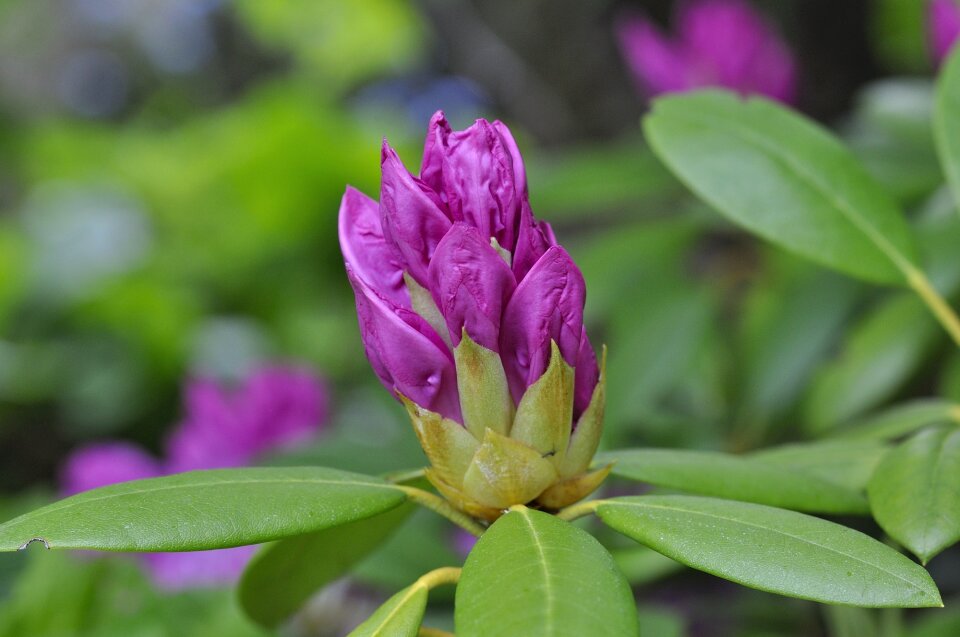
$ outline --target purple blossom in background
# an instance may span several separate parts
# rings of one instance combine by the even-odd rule
[[[640,88],[649,95],[682,91],[711,86],[731,89],[743,94],[760,94],[787,103],[794,102],[797,85],[796,66],[792,54],[773,26],[759,14],[744,0],[689,0],[678,4],[674,22],[676,33],[672,38],[662,33],[656,25],[640,15],[622,16],[616,27],[621,51]]]
[[[307,370],[289,367],[268,367],[253,373],[240,386],[231,389],[208,379],[193,380],[186,386],[184,404],[185,416],[168,438],[165,461],[159,461],[137,446],[126,442],[99,442],[77,449],[68,458],[62,470],[61,483],[64,494],[69,495],[114,483],[192,470],[245,466],[265,453],[306,441],[326,422],[328,414],[328,392],[323,382]],[[242,546],[234,548],[184,553],[156,553],[140,555],[155,583],[162,588],[171,589],[216,585],[235,581],[257,546]]]
[[[946,57],[960,34],[960,5],[954,0],[930,0],[927,5],[927,26],[929,45],[934,59],[938,64]]]

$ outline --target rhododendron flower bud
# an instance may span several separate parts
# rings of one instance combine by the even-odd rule
[[[419,176],[412,175],[385,141],[381,153],[382,180],[379,203],[349,186],[340,205],[339,232],[347,273],[355,293],[362,338],[367,355],[381,382],[406,406],[431,467],[426,473],[437,489],[463,511],[491,520],[510,505],[532,503],[556,509],[584,497],[601,483],[609,469],[587,473],[600,436],[605,384],[583,325],[585,287],[582,274],[546,224],[535,220],[528,201],[525,169],[514,139],[504,124],[481,119],[464,131],[453,131],[440,112],[430,122]]]
[[[939,63],[947,56],[960,34],[960,4],[955,0],[929,0],[927,6],[927,24],[929,47],[935,61]]]
[[[678,4],[675,19],[676,35],[672,38],[665,35],[651,21],[636,15],[624,16],[617,25],[618,40],[625,59],[642,90],[650,95],[682,91],[711,86],[728,88],[744,94],[760,94],[788,103],[794,101],[797,81],[793,56],[773,27],[744,0],[689,0]]]

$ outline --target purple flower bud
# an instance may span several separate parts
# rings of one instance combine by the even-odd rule
[[[929,0],[927,6],[927,26],[929,46],[934,59],[938,64],[943,61],[960,35],[960,5],[954,0]]]
[[[679,4],[675,19],[676,37],[667,37],[651,22],[640,16],[624,16],[616,27],[622,53],[642,90],[651,95],[710,86],[726,87],[744,94],[760,94],[788,103],[794,101],[797,81],[793,56],[773,27],[744,0],[692,0]]]

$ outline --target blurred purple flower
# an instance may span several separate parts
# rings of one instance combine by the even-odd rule
[[[158,461],[136,445],[123,442],[101,442],[78,448],[68,458],[60,475],[64,496],[111,484],[190,470],[244,466],[267,452],[303,442],[325,424],[328,416],[328,393],[323,382],[307,370],[288,367],[268,367],[253,373],[237,388],[230,390],[211,380],[199,379],[190,382],[185,391],[185,417],[169,437],[165,462]],[[243,546],[234,548],[186,553],[150,553],[141,556],[155,583],[162,588],[173,589],[216,585],[235,581],[257,547]]]
[[[636,14],[621,17],[616,28],[621,50],[640,87],[649,95],[713,86],[728,88],[744,94],[761,94],[786,103],[794,102],[797,85],[796,67],[792,54],[772,25],[759,14],[744,0],[687,0],[678,4],[675,19],[676,37],[666,37],[652,22]]]
[[[954,0],[929,0],[927,7],[927,26],[930,49],[935,61],[939,64],[946,57],[960,34],[960,5]]]

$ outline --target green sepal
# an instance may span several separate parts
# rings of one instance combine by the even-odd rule
[[[483,440],[463,478],[463,491],[468,498],[484,506],[504,510],[512,505],[530,502],[554,482],[558,477],[553,464],[534,449],[518,441],[488,429]]]
[[[465,425],[477,440],[483,439],[485,430],[489,429],[508,436],[514,413],[514,407],[506,376],[499,354],[478,344],[470,338],[464,329],[458,346],[454,349],[460,405]]]
[[[409,293],[413,310],[425,320],[437,333],[448,346],[452,348],[452,344],[446,323],[430,292],[422,286],[408,273],[404,271],[403,279]]]
[[[549,458],[555,467],[560,467],[567,453],[567,449],[570,442],[574,393],[574,371],[563,358],[555,341],[551,341],[551,358],[547,369],[540,378],[527,389],[520,401],[510,436],[539,452],[542,457]]]
[[[600,486],[610,473],[613,467],[612,463],[597,470],[561,480],[549,487],[538,497],[537,502],[545,508],[557,510],[579,501],[591,494]]]
[[[478,441],[461,425],[434,412],[421,408],[404,396],[398,394],[408,413],[419,441],[430,463],[439,477],[447,483],[458,488],[462,485],[463,477],[479,445]]]
[[[598,448],[602,432],[605,407],[606,368],[607,348],[603,346],[601,356],[600,375],[589,404],[587,408],[580,417],[572,434],[567,452],[558,468],[561,477],[566,479],[579,475],[588,469]]]

